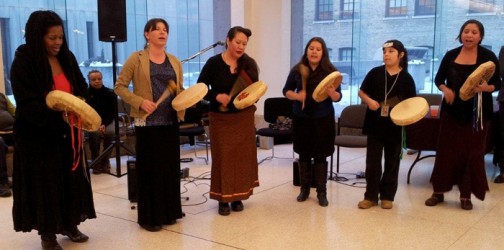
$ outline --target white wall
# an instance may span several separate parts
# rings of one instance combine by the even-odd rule
[[[259,78],[268,85],[268,89],[266,93],[256,105],[258,109],[256,113],[262,116],[264,100],[269,97],[274,97],[283,96],[282,90],[290,68],[290,53],[291,7],[290,0],[233,0],[231,3],[231,26],[241,25],[252,30],[252,36],[250,37],[246,52],[257,61],[260,69]]]

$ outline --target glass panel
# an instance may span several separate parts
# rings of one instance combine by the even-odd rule
[[[382,45],[386,40],[393,39],[400,40],[406,47],[409,53],[409,63],[408,70],[415,80],[417,93],[440,93],[433,81],[442,58],[447,51],[460,46],[457,37],[462,24],[469,18],[475,18],[483,23],[487,32],[481,45],[493,50],[497,55],[502,45],[502,37],[504,37],[504,30],[499,16],[485,14],[479,15],[475,13],[468,17],[470,2],[477,2],[470,0],[446,0],[442,1],[428,0],[416,0],[414,7],[419,9],[406,12],[406,1],[397,0],[387,1],[355,1],[354,9],[358,10],[359,15],[355,15],[346,22],[324,23],[303,22],[303,47],[311,37],[322,35],[328,46],[339,53],[333,63],[344,75],[342,88],[343,98],[340,102],[335,104],[337,114],[345,105],[360,103],[361,101],[358,95],[360,84],[367,73],[374,67],[382,65]],[[305,0],[303,6],[305,14],[304,18],[309,20],[309,13],[313,13],[315,0]],[[477,1],[494,10],[502,9],[502,5],[496,6],[493,1]],[[388,12],[391,8],[396,13],[402,13],[405,18],[388,18]],[[342,10],[347,1],[341,3]],[[416,16],[421,12],[423,16]],[[304,47],[296,49],[302,51]],[[381,9],[385,12],[376,11]]]
[[[144,26],[148,19],[156,17],[164,18],[170,24],[170,30],[167,51],[176,56],[181,60],[201,50],[200,44],[206,46],[214,43],[213,29],[213,1],[203,0],[167,0],[163,1],[149,0],[125,0],[126,6],[126,19],[127,41],[114,43],[99,41],[99,35],[98,8],[96,0],[83,0],[79,1],[57,0],[40,1],[36,0],[27,0],[25,1],[0,1],[0,19],[4,70],[9,91],[10,87],[8,74],[15,50],[20,44],[24,43],[24,27],[29,16],[33,11],[41,9],[50,9],[59,14],[64,21],[66,36],[70,50],[74,53],[79,63],[84,77],[91,69],[97,69],[103,72],[104,84],[108,87],[113,88],[113,63],[112,48],[115,43],[117,75],[121,69],[123,64],[132,52],[143,49],[145,42],[143,31]],[[193,84],[197,79],[200,69],[204,63],[199,57],[184,64],[184,85],[187,87]]]

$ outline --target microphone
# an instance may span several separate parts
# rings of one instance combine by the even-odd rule
[[[224,46],[225,44],[225,42],[223,41],[219,41],[215,43],[215,46],[220,45],[220,46]]]

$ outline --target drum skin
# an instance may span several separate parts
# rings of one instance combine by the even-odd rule
[[[267,89],[267,85],[262,81],[258,81],[250,85],[239,93],[234,100],[233,103],[236,108],[240,110],[247,108],[256,103],[265,93]]]
[[[172,102],[172,105],[175,110],[178,111],[184,110],[194,105],[200,101],[204,98],[208,91],[208,86],[204,83],[198,83],[183,91],[174,98]]]
[[[58,90],[50,91],[46,97],[46,104],[49,108],[57,111],[70,112],[75,113],[81,120],[81,129],[88,131],[97,131],[101,124],[101,118],[97,112],[89,105],[84,101],[77,97],[69,93],[62,91]]]
[[[338,88],[342,81],[342,76],[340,72],[338,71],[334,71],[323,79],[315,89],[312,95],[313,99],[318,102],[321,102],[328,98],[328,93],[327,95],[326,89],[329,84],[333,84],[336,90]]]
[[[417,122],[423,118],[427,114],[429,110],[429,106],[425,98],[421,97],[413,97],[402,101],[394,107],[390,113],[390,116],[394,124],[401,126],[405,126],[410,125]]]
[[[488,81],[493,75],[495,71],[495,65],[491,60],[482,64],[471,73],[462,86],[459,92],[459,97],[464,101],[471,99],[474,95],[473,90],[477,84],[480,84],[483,80]]]

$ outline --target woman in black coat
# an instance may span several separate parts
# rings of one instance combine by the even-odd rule
[[[16,52],[11,71],[11,80],[14,96],[17,104],[16,119],[14,126],[15,144],[13,182],[13,191],[14,195],[13,212],[14,230],[28,232],[35,228],[41,236],[43,249],[61,249],[56,239],[56,233],[65,235],[75,242],[85,242],[89,238],[78,230],[77,225],[89,218],[96,218],[90,183],[77,151],[78,142],[72,145],[80,132],[64,121],[63,113],[49,109],[45,103],[46,95],[53,90],[62,90],[79,97],[85,96],[87,86],[74,55],[69,51],[64,34],[63,23],[60,17],[52,11],[35,11],[30,16],[26,24],[25,33],[26,44],[19,46]],[[72,170],[75,162],[77,168]]]

